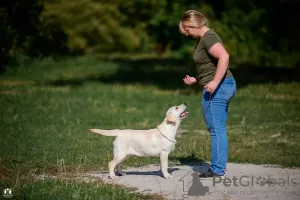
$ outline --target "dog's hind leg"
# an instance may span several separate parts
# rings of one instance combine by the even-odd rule
[[[116,167],[118,175],[124,176],[127,174],[123,171],[122,171],[121,167],[122,169],[122,164],[126,159],[130,157],[130,155],[127,155],[120,163],[116,165]]]
[[[110,161],[108,166],[109,168],[109,175],[111,179],[117,179],[118,177],[116,175],[114,171],[116,166],[120,163],[125,159],[126,155],[120,154],[116,154],[118,155],[115,155],[112,161]]]

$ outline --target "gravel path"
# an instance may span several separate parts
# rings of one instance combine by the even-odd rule
[[[116,181],[108,178],[108,173],[94,172],[89,172],[89,176],[101,178],[104,182],[111,183],[115,183],[131,187],[135,187],[140,192],[154,194],[163,194],[167,199],[174,200],[187,200],[191,199],[208,200],[270,200],[300,200],[300,168],[283,168],[263,165],[241,164],[228,163],[225,179],[205,180],[199,180],[198,174],[204,172],[208,168],[208,164],[199,166],[177,165],[179,166],[169,166],[169,171],[173,175],[173,179],[164,179],[161,175],[159,165],[151,165],[143,167],[123,169],[128,175],[119,177]]]

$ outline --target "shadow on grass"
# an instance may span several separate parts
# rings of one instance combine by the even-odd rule
[[[186,157],[170,157],[169,160],[172,161],[178,162],[179,160],[179,163],[172,167],[170,165],[168,168],[168,172],[172,174],[175,170],[176,171],[181,169],[176,166],[180,166],[183,165],[190,166],[193,170],[193,171],[202,173],[206,171],[209,167],[209,164],[204,161],[204,160],[197,158],[195,154],[194,153]],[[162,173],[160,169],[159,170],[153,171],[129,171],[125,170],[126,174],[129,175],[147,175],[162,176]]]
[[[202,159],[198,159],[200,158],[196,157],[195,153],[194,153],[190,155],[185,157],[170,157],[170,160],[179,161],[180,165],[186,165],[190,166],[201,165],[207,163]]]
[[[124,170],[126,173],[126,175],[151,175],[158,176],[162,176],[162,174],[161,170],[153,171],[128,171]],[[172,174],[174,171],[181,170],[178,168],[168,168],[168,172]]]
[[[183,84],[183,79],[186,74],[193,76],[195,75],[194,63],[181,59],[149,59],[127,60],[115,59],[114,62],[118,63],[119,67],[116,73],[108,76],[99,73],[79,78],[67,79],[61,79],[44,83],[47,85],[58,86],[82,86],[85,82],[94,81],[101,82],[105,84],[119,83],[122,84],[134,84],[155,85],[161,89],[174,90],[178,89],[183,91],[187,89],[196,91],[200,89],[197,84],[192,87]],[[254,84],[269,83],[273,84],[278,83],[299,82],[300,78],[299,74],[300,68],[276,67],[241,66],[240,67],[231,69],[232,73],[233,73],[237,83],[237,87],[243,87],[249,84]]]

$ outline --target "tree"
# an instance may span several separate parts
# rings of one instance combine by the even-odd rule
[[[50,33],[54,30],[58,29],[63,31],[67,37],[67,47],[73,52],[79,52],[84,53],[92,51],[97,51],[108,52],[116,50],[131,51],[137,48],[140,44],[140,38],[136,36],[139,34],[137,28],[124,25],[122,22],[125,18],[118,8],[118,1],[110,1],[101,0],[97,1],[93,0],[79,0],[75,1],[71,0],[65,0],[63,1],[52,1],[44,3],[45,9],[40,18],[43,23],[47,26]]]

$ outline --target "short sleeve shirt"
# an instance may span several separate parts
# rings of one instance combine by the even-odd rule
[[[208,53],[211,47],[215,44],[219,42],[223,45],[223,43],[221,39],[215,31],[211,29],[209,29],[199,41],[196,46],[194,51],[194,55],[193,58],[196,64],[196,68],[197,78],[199,82],[200,85],[202,86],[206,85],[209,81],[213,80],[216,72],[218,61],[217,59],[212,56]],[[227,70],[223,78],[223,79],[227,77],[233,76],[230,70],[228,68]]]

